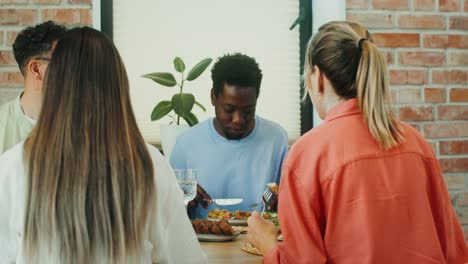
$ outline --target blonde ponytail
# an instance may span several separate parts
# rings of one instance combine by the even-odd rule
[[[402,130],[398,123],[389,103],[388,78],[387,70],[385,60],[383,56],[378,50],[375,44],[363,38],[359,41],[357,45],[361,52],[361,56],[356,77],[357,97],[364,119],[368,126],[371,133],[378,143],[384,149],[389,149],[396,146],[403,141]]]
[[[402,130],[391,108],[388,91],[388,74],[384,58],[373,42],[370,34],[364,27],[357,23],[342,21],[334,21],[322,25],[309,43],[306,55],[305,69],[312,69],[316,64],[331,83],[336,94],[341,98],[346,99],[357,98],[365,121],[372,135],[380,146],[384,149],[389,149],[396,146],[404,140]]]

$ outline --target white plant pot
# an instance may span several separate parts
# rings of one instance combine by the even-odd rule
[[[177,125],[175,124],[168,125],[170,124],[160,124],[161,143],[164,154],[164,156],[169,160],[174,144],[175,146],[176,138],[190,127],[186,124]]]

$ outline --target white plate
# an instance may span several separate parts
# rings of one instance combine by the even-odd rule
[[[234,239],[238,236],[239,236],[240,232],[239,230],[235,230],[233,233],[233,235],[223,235],[205,234],[196,234],[199,241],[211,242],[215,242],[230,241]]]
[[[232,225],[239,225],[237,226],[243,225],[247,225],[247,219],[228,219],[227,221]],[[222,219],[208,218],[208,220],[215,221],[219,221]]]

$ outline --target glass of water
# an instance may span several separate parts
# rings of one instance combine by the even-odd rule
[[[176,178],[184,194],[184,202],[186,206],[192,200],[196,197],[197,191],[197,170],[195,169],[176,169],[174,170],[176,177]]]

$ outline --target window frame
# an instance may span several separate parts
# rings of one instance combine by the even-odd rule
[[[312,35],[313,27],[312,20],[313,22],[312,0],[299,0],[300,13],[303,12],[303,16],[300,20],[299,24],[300,40],[300,71],[299,76],[303,76],[303,66],[304,58],[307,47],[308,41]],[[100,0],[100,16],[101,14],[100,27],[101,31],[113,40],[113,0]],[[308,95],[305,100],[301,101],[300,112],[300,135],[304,134],[308,131],[313,128],[313,105]],[[301,81],[300,93],[302,99],[302,95],[305,91],[303,83]]]
[[[307,45],[309,40],[313,33],[313,9],[312,0],[300,0],[300,7],[304,12],[304,18],[300,23],[300,76],[303,76],[305,55],[307,49]],[[301,104],[301,114],[300,118],[301,132],[301,136],[307,132],[313,128],[314,120],[313,110],[313,106],[309,96],[306,96],[305,100]],[[305,85],[301,81],[300,94],[302,95],[307,92],[305,90]]]

